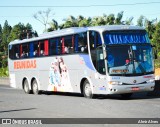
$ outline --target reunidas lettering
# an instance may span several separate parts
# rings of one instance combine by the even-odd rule
[[[33,69],[37,67],[37,65],[36,60],[28,60],[24,61],[15,61],[14,64],[14,69]]]

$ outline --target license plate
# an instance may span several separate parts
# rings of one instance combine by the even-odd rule
[[[137,91],[141,89],[138,87],[132,87],[132,91]]]

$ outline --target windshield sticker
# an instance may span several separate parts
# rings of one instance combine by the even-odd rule
[[[123,70],[112,70],[112,73],[126,73],[130,71],[126,69],[125,69]]]

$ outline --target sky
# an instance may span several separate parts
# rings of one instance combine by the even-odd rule
[[[109,15],[110,14],[115,14],[115,17],[116,16],[118,12],[124,11],[123,20],[125,20],[133,16],[134,17],[133,22],[135,26],[137,21],[137,20],[140,16],[141,15],[145,16],[150,20],[155,19],[157,18],[159,22],[160,20],[160,1],[158,0],[2,0],[0,3],[0,23],[2,27],[3,27],[5,20],[7,20],[9,25],[13,26],[12,27],[20,22],[24,24],[25,25],[28,23],[32,24],[33,30],[37,30],[38,34],[42,34],[44,30],[44,26],[32,16],[39,11],[46,11],[48,8],[51,9],[51,15],[49,19],[50,22],[52,19],[57,20],[58,24],[62,24],[66,18],[70,15],[76,17],[79,15],[86,17],[103,16],[103,14]]]

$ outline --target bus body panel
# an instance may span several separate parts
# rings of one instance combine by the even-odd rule
[[[63,55],[65,56],[61,56],[55,57],[57,56],[51,57],[46,57],[44,61],[43,58],[38,58],[27,60],[18,60],[10,62],[9,70],[13,70],[15,71],[10,71],[10,77],[11,81],[14,80],[12,74],[13,76],[14,74],[16,83],[15,81],[16,86],[14,87],[22,89],[22,85],[23,79],[25,79],[26,78],[29,84],[31,90],[31,81],[34,77],[35,78],[39,86],[39,90],[55,91],[74,92],[72,91],[80,93],[80,82],[84,76],[89,77],[91,77],[92,73],[93,73],[91,69],[90,71],[90,68],[86,67],[85,63],[83,59],[80,55],[71,55],[70,57]],[[68,79],[64,80],[68,83],[64,83],[68,85],[69,86],[64,86],[64,84],[56,84],[58,89],[56,90],[53,89],[55,88],[50,87],[50,76],[49,76],[51,72],[50,67],[51,69],[51,64],[55,62],[55,59],[60,59],[58,58],[62,58],[64,61],[68,71]],[[22,63],[24,62],[28,62],[29,63],[28,61],[36,61],[36,68],[29,68],[27,64],[23,65]],[[94,78],[92,75],[92,80]]]

